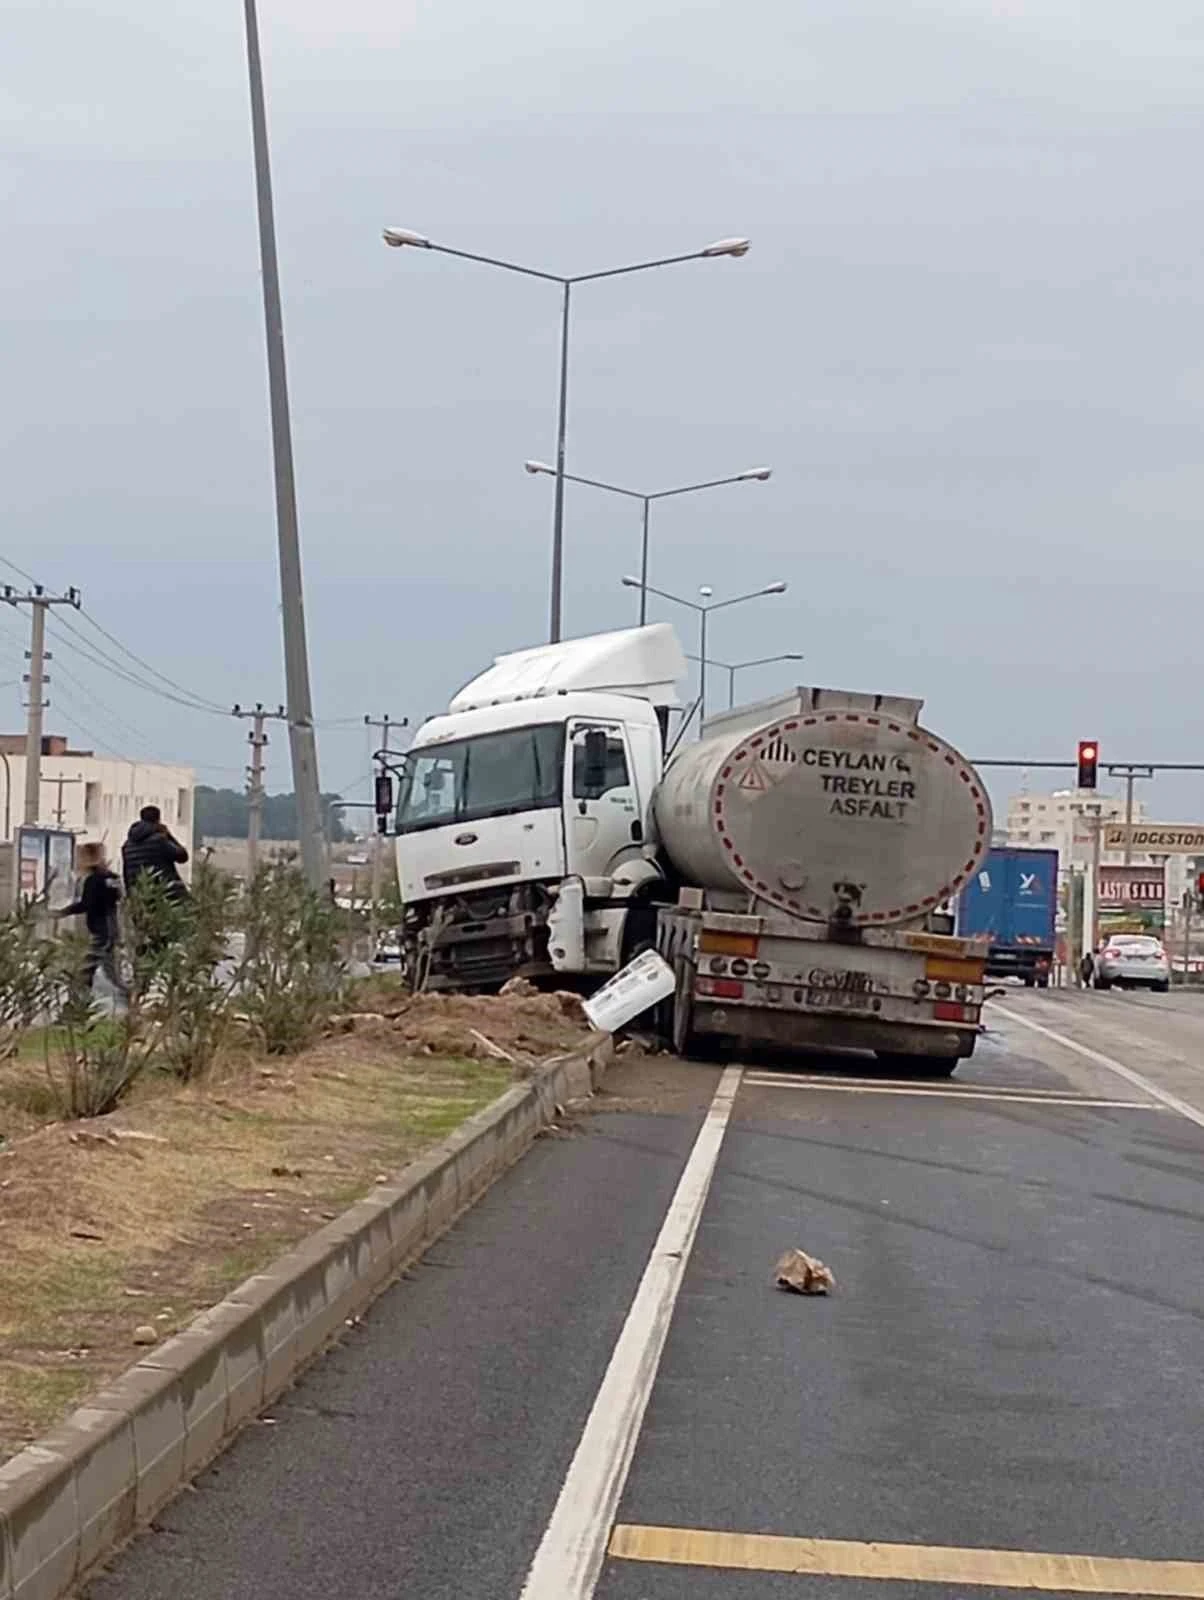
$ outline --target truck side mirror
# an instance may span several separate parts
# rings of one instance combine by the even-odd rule
[[[582,785],[587,798],[599,798],[606,790],[608,758],[608,738],[604,729],[590,729],[585,732],[582,780]]]

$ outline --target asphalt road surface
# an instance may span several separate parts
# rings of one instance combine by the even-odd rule
[[[959,1600],[1030,1593],[1204,1596],[1204,1271],[1204,1002],[1190,997],[1014,991],[989,1010],[989,1035],[952,1081],[922,1087],[876,1076],[857,1058],[709,1069],[662,1057],[617,1068],[597,1111],[539,1144],[347,1338],[87,1589],[88,1600],[552,1600]],[[775,1258],[794,1245],[824,1259],[838,1279],[830,1298],[788,1296],[771,1286]]]

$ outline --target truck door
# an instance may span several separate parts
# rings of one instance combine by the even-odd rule
[[[581,720],[570,725],[567,755],[566,787],[569,797],[566,819],[567,870],[584,878],[604,877],[618,852],[637,841],[632,828],[640,816],[625,733],[621,724]]]

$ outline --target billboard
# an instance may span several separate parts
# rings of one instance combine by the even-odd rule
[[[1161,931],[1165,922],[1165,870],[1163,866],[1105,865],[1099,869],[1099,910],[1101,926],[1105,931]]]
[[[1103,830],[1103,847],[1107,850],[1124,850],[1127,836],[1130,849],[1139,853],[1196,855],[1204,852],[1204,824],[1184,825],[1153,823],[1106,823]]]
[[[71,831],[23,826],[18,829],[17,867],[17,891],[22,901],[28,902],[44,898],[48,910],[58,910],[70,903],[74,895],[74,864],[75,838]]]

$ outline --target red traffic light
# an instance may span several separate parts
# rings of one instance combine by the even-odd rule
[[[1078,788],[1083,789],[1090,789],[1094,790],[1097,786],[1099,749],[1097,741],[1085,740],[1078,743]]]

